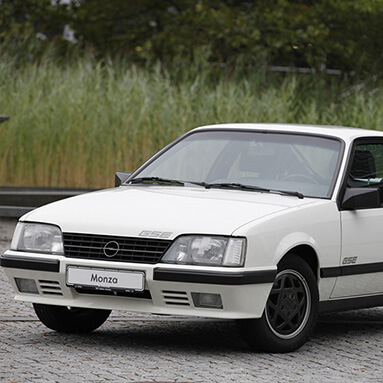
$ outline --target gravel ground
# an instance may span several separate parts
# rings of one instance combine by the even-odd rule
[[[111,317],[100,329],[89,335],[72,335],[56,333],[44,327],[36,318],[30,305],[13,301],[11,289],[4,272],[0,269],[0,331],[1,335],[0,366],[0,382],[8,383],[43,382],[246,382],[383,382],[383,309],[372,309],[322,316],[316,329],[309,342],[297,352],[280,355],[251,352],[240,339],[233,322],[188,318],[169,317],[123,312],[113,312]],[[9,242],[0,242],[1,253],[9,246]]]

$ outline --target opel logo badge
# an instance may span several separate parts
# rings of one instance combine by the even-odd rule
[[[120,248],[119,244],[115,241],[110,241],[103,247],[103,251],[105,255],[105,256],[110,258],[113,257],[119,253]]]

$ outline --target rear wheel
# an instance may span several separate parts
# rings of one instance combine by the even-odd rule
[[[289,255],[286,259],[281,262],[278,268],[278,272],[265,307],[263,315],[260,319],[241,320],[237,322],[239,329],[244,340],[251,348],[262,351],[273,352],[290,352],[295,350],[302,346],[308,338],[316,323],[318,314],[318,303],[319,297],[316,279],[313,272],[306,262],[296,255]]]
[[[39,319],[44,325],[53,330],[66,333],[85,333],[93,331],[102,325],[108,318],[111,312],[110,310],[102,310],[96,309],[80,308],[61,306],[38,304],[33,304],[34,309]]]

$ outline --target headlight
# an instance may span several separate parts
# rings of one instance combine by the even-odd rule
[[[244,262],[245,242],[245,238],[240,238],[197,236],[184,236],[177,238],[170,248],[166,253],[162,259],[162,262],[167,263],[216,266],[243,266]]]
[[[11,246],[11,250],[17,250],[33,252],[57,254],[64,254],[62,235],[60,228],[53,225],[33,223],[18,223],[13,238]]]

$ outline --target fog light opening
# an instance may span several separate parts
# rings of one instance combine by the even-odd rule
[[[194,305],[196,307],[206,308],[223,309],[222,299],[220,294],[202,293],[191,293]]]
[[[14,277],[18,290],[22,293],[39,294],[37,286],[34,280],[33,279],[15,278]]]

